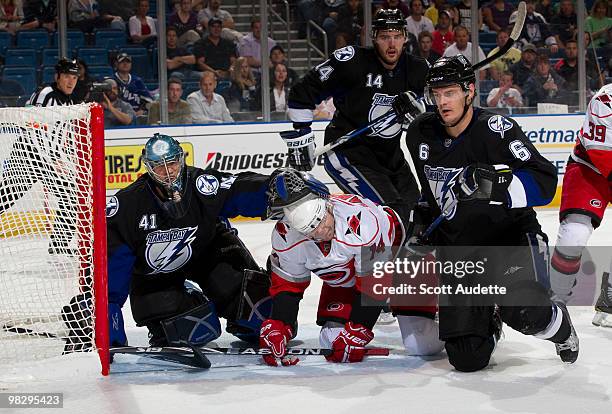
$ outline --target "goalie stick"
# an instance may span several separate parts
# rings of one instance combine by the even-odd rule
[[[396,122],[398,117],[393,110],[391,110],[373,120],[361,128],[352,131],[333,142],[327,144],[316,150],[314,154],[315,158],[337,147],[354,138],[359,136],[370,129],[376,130],[382,126],[387,127]],[[526,17],[526,3],[522,0],[517,7],[517,16],[514,27],[507,42],[496,52],[492,55],[477,63],[472,66],[473,71],[480,70],[493,61],[500,58],[506,54],[518,39],[523,29]]]

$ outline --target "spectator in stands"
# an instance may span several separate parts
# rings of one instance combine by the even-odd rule
[[[136,115],[131,105],[119,98],[119,90],[117,82],[113,79],[108,79],[105,81],[112,85],[111,90],[103,93],[102,95],[103,99],[100,103],[104,110],[104,123],[105,127],[122,126],[130,125],[134,119]]]
[[[521,51],[515,47],[511,47],[506,54],[490,63],[490,75],[492,79],[499,80],[501,73],[508,71],[510,67],[521,59]],[[502,29],[497,34],[496,40],[497,46],[489,52],[488,56],[495,54],[509,39],[509,31],[506,29]]]
[[[246,57],[238,57],[232,65],[231,76],[232,84],[228,91],[228,95],[231,106],[235,102],[239,103],[238,111],[254,111],[260,106],[257,101],[257,81],[250,66]]]
[[[535,11],[535,0],[527,0],[527,13],[524,26],[519,38],[522,43],[531,43],[538,47],[547,46],[552,54],[558,53],[558,46],[556,40],[547,23],[543,16]],[[516,12],[514,12],[510,19],[512,23],[516,20]]]
[[[169,77],[173,77],[182,79],[189,78],[200,79],[202,72],[193,70],[196,62],[195,56],[186,49],[178,46],[178,37],[176,29],[172,25],[166,29],[167,49],[167,59],[166,61]]]
[[[434,0],[429,2],[430,6],[426,10],[424,15],[432,22],[434,26],[437,26],[440,14],[443,10],[447,10],[446,0]],[[449,12],[449,16],[452,20],[453,16]]]
[[[153,44],[157,41],[157,33],[155,21],[152,17],[148,16],[149,6],[149,0],[139,0],[136,15],[130,17],[128,24],[129,28],[130,37],[133,43],[142,45],[147,47]]]
[[[605,45],[608,29],[612,27],[612,18],[607,16],[608,10],[608,4],[606,0],[598,0],[593,4],[590,16],[587,17],[585,23],[585,30],[590,33],[594,46],[599,48]]]
[[[461,54],[465,56],[471,64],[472,64],[477,62],[472,62],[472,51],[473,47],[471,42],[469,40],[469,35],[467,29],[462,26],[457,26],[454,30],[454,35],[455,43],[454,43],[445,49],[443,56],[454,56]],[[480,47],[478,47],[478,57],[477,61],[481,61],[485,59],[484,53]],[[479,75],[481,79],[486,79],[486,69],[479,70]]]
[[[431,33],[427,31],[422,31],[419,35],[418,41],[419,47],[416,55],[426,59],[431,66],[438,59],[442,56],[432,50],[432,46],[433,38]]]
[[[278,44],[272,48],[270,54],[271,71],[270,75],[270,79],[273,79],[273,69],[276,64],[283,63],[287,69],[288,77],[288,82],[289,86],[293,86],[296,81],[300,79],[296,71],[288,66],[284,49]]]
[[[193,44],[201,38],[200,33],[197,31],[198,27],[198,22],[197,13],[191,9],[191,0],[181,0],[179,9],[168,17],[168,26],[173,26],[176,28],[178,37],[178,45],[182,47],[189,46]]]
[[[15,107],[20,96],[25,96],[25,91],[22,85],[17,81],[9,79],[0,78],[0,107]]]
[[[508,71],[503,71],[499,77],[499,87],[493,88],[490,92],[487,98],[487,106],[491,107],[506,108],[515,108],[523,106],[523,102],[521,94],[517,89],[513,87],[513,77],[512,73]]]
[[[193,48],[193,52],[196,58],[197,70],[202,71],[213,71],[219,79],[229,79],[231,66],[237,57],[236,45],[232,42],[226,39],[221,38],[222,22],[218,19],[214,18],[209,21],[209,35],[195,43]]]
[[[43,28],[53,33],[56,29],[57,17],[57,5],[56,0],[26,0],[24,4],[24,20],[21,26],[21,30],[25,30]]]
[[[302,38],[306,37],[306,22],[312,20],[326,31],[333,28],[336,24],[335,20],[338,16],[339,7],[346,1],[342,0],[300,0],[297,7],[298,29],[298,36]],[[333,48],[335,43],[331,43],[328,47]],[[319,34],[313,34],[316,36]]]
[[[130,17],[134,15],[137,9],[138,5],[138,0],[98,0],[100,10],[100,14],[108,14],[118,16],[120,16],[123,20],[125,22],[129,21]]]
[[[482,8],[483,21],[491,31],[497,32],[508,27],[510,23],[510,17],[514,9],[511,3],[501,0],[494,0]]]
[[[216,88],[217,84],[216,76],[215,72],[209,71],[205,71],[200,80],[200,90],[192,93],[187,97],[187,101],[190,107],[193,123],[223,123],[234,122],[226,105],[224,98],[220,95],[214,92]]]
[[[411,0],[409,4],[410,4],[410,8],[411,14],[406,20],[407,24],[407,31],[413,34],[417,39],[420,32],[425,31],[434,32],[434,26],[431,20],[427,17],[423,15],[423,5],[422,0]]]
[[[168,80],[168,125],[176,125],[191,124],[192,120],[191,112],[189,104],[184,100],[180,99],[183,93],[182,82],[180,79],[172,77]],[[150,125],[158,125],[160,122],[160,103],[158,99],[151,104],[151,106],[149,110],[147,123]]]
[[[0,31],[6,31],[14,35],[16,31],[20,29],[24,16],[23,6],[21,0],[0,0]]]
[[[558,61],[554,67],[555,71],[566,81],[566,87],[569,92],[578,92],[578,48],[576,40],[568,40],[566,43],[565,53],[566,57]],[[587,88],[597,90],[602,86],[600,83],[600,77],[594,64],[590,59],[586,58]],[[577,94],[573,94],[573,102],[577,105]]]
[[[200,10],[198,14],[198,20],[204,29],[204,30],[208,30],[208,23],[210,19],[215,18],[221,20],[223,28],[235,29],[235,23],[231,14],[226,10],[220,8],[221,4],[221,0],[211,0],[208,5],[208,6]]]
[[[80,103],[85,102],[89,100],[91,87],[94,81],[92,77],[91,78],[88,71],[88,67],[85,61],[79,58],[77,61],[79,68],[79,73],[77,83],[73,91],[72,96],[74,103]]]
[[[100,14],[97,0],[70,0],[68,4],[69,27],[77,29],[84,32],[90,33],[99,28],[108,28],[123,31],[125,31],[125,23],[121,17],[108,14]]]
[[[550,22],[553,16],[555,15],[553,5],[551,0],[537,0],[536,9],[535,7],[536,12],[537,12],[542,15],[547,22]]]
[[[509,69],[513,76],[514,85],[520,90],[524,90],[524,86],[527,81],[535,71],[537,52],[535,46],[531,44],[526,44],[523,48],[520,61],[512,65]]]
[[[523,89],[523,96],[530,106],[537,106],[537,103],[563,103],[567,96],[564,92],[566,81],[551,68],[549,56],[543,52],[537,57],[536,70],[527,81]]]
[[[471,0],[461,0],[454,6],[454,11],[457,21],[453,24],[464,26],[468,31],[471,35],[471,27],[472,23],[471,14]],[[478,14],[478,28],[482,28],[482,13],[480,8]]]
[[[287,67],[282,63],[280,63],[275,65],[274,69],[273,84],[270,97],[271,111],[286,112],[288,108],[287,105],[287,100],[289,92],[287,73]]]
[[[402,14],[406,19],[410,14],[410,9],[409,7],[404,1],[400,0],[384,0],[381,5],[382,10],[383,9],[399,9],[402,13]],[[376,13],[372,13],[373,15]]]
[[[259,18],[254,18],[251,22],[251,32],[244,36],[240,42],[239,51],[239,56],[246,58],[250,67],[259,74],[262,66],[261,57],[261,45],[260,41],[261,33],[261,22]],[[268,38],[268,53],[265,54],[268,56],[272,48],[276,45],[276,41],[269,37]]]
[[[561,0],[560,5],[559,12],[557,15],[553,16],[550,22],[550,28],[556,38],[557,42],[560,47],[565,47],[566,42],[570,40],[575,40],[577,35],[577,17],[574,8],[573,0]]]
[[[360,36],[364,23],[362,0],[347,0],[347,2],[339,8],[337,20],[337,25],[335,33],[335,40],[331,45],[335,44],[335,48],[338,49],[350,45],[360,45]]]
[[[138,116],[146,114],[147,108],[153,100],[152,96],[146,87],[142,79],[138,75],[131,74],[132,64],[132,58],[126,53],[121,53],[117,56],[115,78],[119,86],[120,98],[124,101],[130,104],[133,109]]]
[[[437,29],[432,34],[433,41],[432,45],[432,49],[436,54],[442,55],[447,47],[452,44],[454,40],[454,36],[453,32],[451,28],[451,14],[445,10],[440,13],[438,21]]]

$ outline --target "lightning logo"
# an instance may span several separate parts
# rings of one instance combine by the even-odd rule
[[[428,180],[431,190],[441,210],[442,211],[446,211],[447,206],[454,202],[456,198],[453,188],[456,183],[458,178],[462,171],[461,168],[430,167],[429,165],[425,165],[424,168],[425,175]],[[449,220],[453,218],[456,211],[457,206],[455,205],[450,212],[447,217]]]
[[[195,235],[199,226],[193,227],[156,231],[148,234],[146,240],[147,246],[145,252],[145,257],[152,270],[149,274],[166,273],[170,273],[175,271],[185,265],[190,259],[192,255],[192,249],[191,244],[196,239]]]
[[[370,122],[388,112],[391,110],[391,105],[396,96],[379,93],[375,93],[372,99],[372,105],[369,111],[369,120]],[[371,127],[372,132],[368,135],[373,136],[378,136],[386,139],[395,137],[400,131],[401,125],[392,119],[387,119]]]

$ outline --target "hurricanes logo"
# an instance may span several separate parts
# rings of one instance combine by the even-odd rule
[[[596,208],[600,208],[602,206],[602,202],[600,200],[596,199],[593,199],[589,201],[590,205]]]
[[[370,122],[388,112],[392,110],[391,105],[396,96],[380,93],[375,93],[372,99],[372,105],[369,111],[368,118]],[[372,126],[370,136],[378,136],[386,139],[395,137],[400,132],[401,126],[395,120],[389,119]]]
[[[432,192],[441,211],[445,211],[448,205],[455,201],[456,197],[452,189],[462,171],[462,168],[453,168],[435,167],[435,168],[425,165],[424,168],[425,175],[429,183]],[[453,218],[457,208],[456,204],[448,215],[449,220]]]
[[[347,230],[344,235],[347,235],[352,234],[359,238],[360,238],[360,230],[361,212],[360,212],[356,215],[351,216],[347,220]]]
[[[504,133],[512,128],[513,126],[512,122],[500,115],[495,115],[488,119],[488,126],[491,131],[496,132],[500,134],[502,139],[504,138]]]
[[[595,98],[598,100],[608,107],[608,108],[612,109],[612,100],[608,94],[603,94]]]
[[[145,257],[148,265],[153,269],[149,274],[166,273],[170,273],[175,271],[183,266],[190,260],[192,253],[192,249],[191,244],[196,238],[195,234],[198,230],[198,226],[191,227],[156,231],[148,234],[146,238],[146,244]]]

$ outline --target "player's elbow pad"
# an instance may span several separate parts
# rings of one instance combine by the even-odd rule
[[[109,303],[108,309],[109,321],[109,342],[111,346],[127,346],[127,338],[124,327],[124,323],[121,308],[118,304],[114,303]]]

